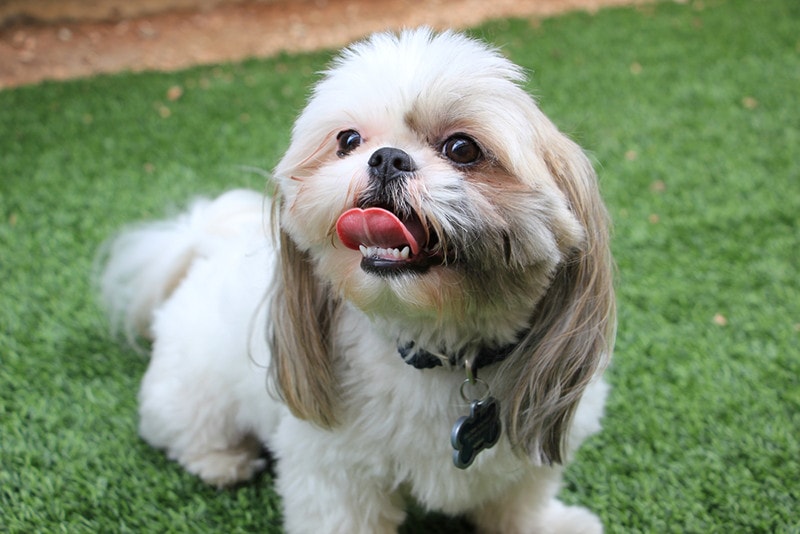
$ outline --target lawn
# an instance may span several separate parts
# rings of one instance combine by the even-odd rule
[[[567,472],[563,499],[588,506],[602,517],[608,532],[682,533],[800,532],[800,109],[800,4],[795,0],[704,0],[578,13],[537,21],[500,19],[471,30],[497,45],[531,72],[530,88],[547,114],[592,154],[615,226],[613,245],[618,268],[619,330],[614,362],[607,376],[613,386],[603,432],[589,441]],[[233,187],[265,188],[265,176],[287,146],[291,124],[330,51],[164,73],[124,74],[0,91],[0,532],[280,532],[280,506],[268,474],[236,490],[219,491],[205,486],[137,438],[136,394],[147,360],[112,338],[96,302],[91,278],[96,250],[119,226],[175,210],[196,194],[211,195]],[[403,532],[470,532],[466,523],[416,511]]]

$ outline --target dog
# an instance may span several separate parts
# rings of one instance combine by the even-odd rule
[[[563,468],[583,440],[599,430],[608,387],[602,377],[611,355],[616,330],[608,219],[591,163],[580,147],[559,131],[524,89],[525,73],[493,47],[458,32],[420,29],[374,35],[345,49],[322,74],[292,130],[290,146],[274,171],[275,195],[233,189],[213,200],[197,199],[178,217],[126,229],[109,243],[99,285],[111,322],[133,339],[151,339],[151,358],[139,393],[141,437],[205,481],[221,488],[248,480],[265,467],[264,446],[275,459],[276,487],[281,496],[286,530],[291,533],[394,533],[405,519],[405,503],[414,500],[427,510],[467,515],[482,532],[602,532],[602,521],[586,508],[563,505],[557,498]]]

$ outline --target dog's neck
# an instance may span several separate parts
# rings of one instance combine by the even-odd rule
[[[483,345],[465,348],[453,353],[442,351],[432,352],[420,347],[413,341],[407,342],[398,344],[398,353],[406,363],[418,369],[427,369],[442,366],[446,363],[457,368],[468,364],[471,369],[476,371],[481,368],[504,361],[514,350],[518,345],[518,341],[497,347],[490,347]]]

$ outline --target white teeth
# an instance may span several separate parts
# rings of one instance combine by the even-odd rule
[[[407,260],[410,255],[410,247],[406,246],[401,249],[395,248],[390,249],[372,246],[368,247],[360,244],[359,249],[363,257],[368,258],[377,258],[401,260]]]

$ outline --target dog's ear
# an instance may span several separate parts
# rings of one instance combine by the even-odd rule
[[[565,459],[565,439],[574,412],[585,389],[608,360],[612,351],[615,328],[615,303],[612,277],[613,265],[609,247],[609,223],[607,213],[600,197],[596,176],[589,160],[578,146],[556,130],[549,134],[541,155],[560,189],[566,196],[572,211],[586,231],[582,246],[572,251],[555,273],[550,288],[538,305],[531,328],[507,363],[502,374],[508,387],[507,416],[509,436],[513,444],[521,447],[538,463],[562,463]]]
[[[280,255],[270,313],[272,360],[270,366],[271,383],[275,392],[287,405],[295,416],[327,428],[335,425],[338,400],[338,390],[334,372],[332,330],[339,302],[332,298],[328,287],[322,284],[314,274],[313,267],[307,254],[299,249],[286,232],[279,229]]]

